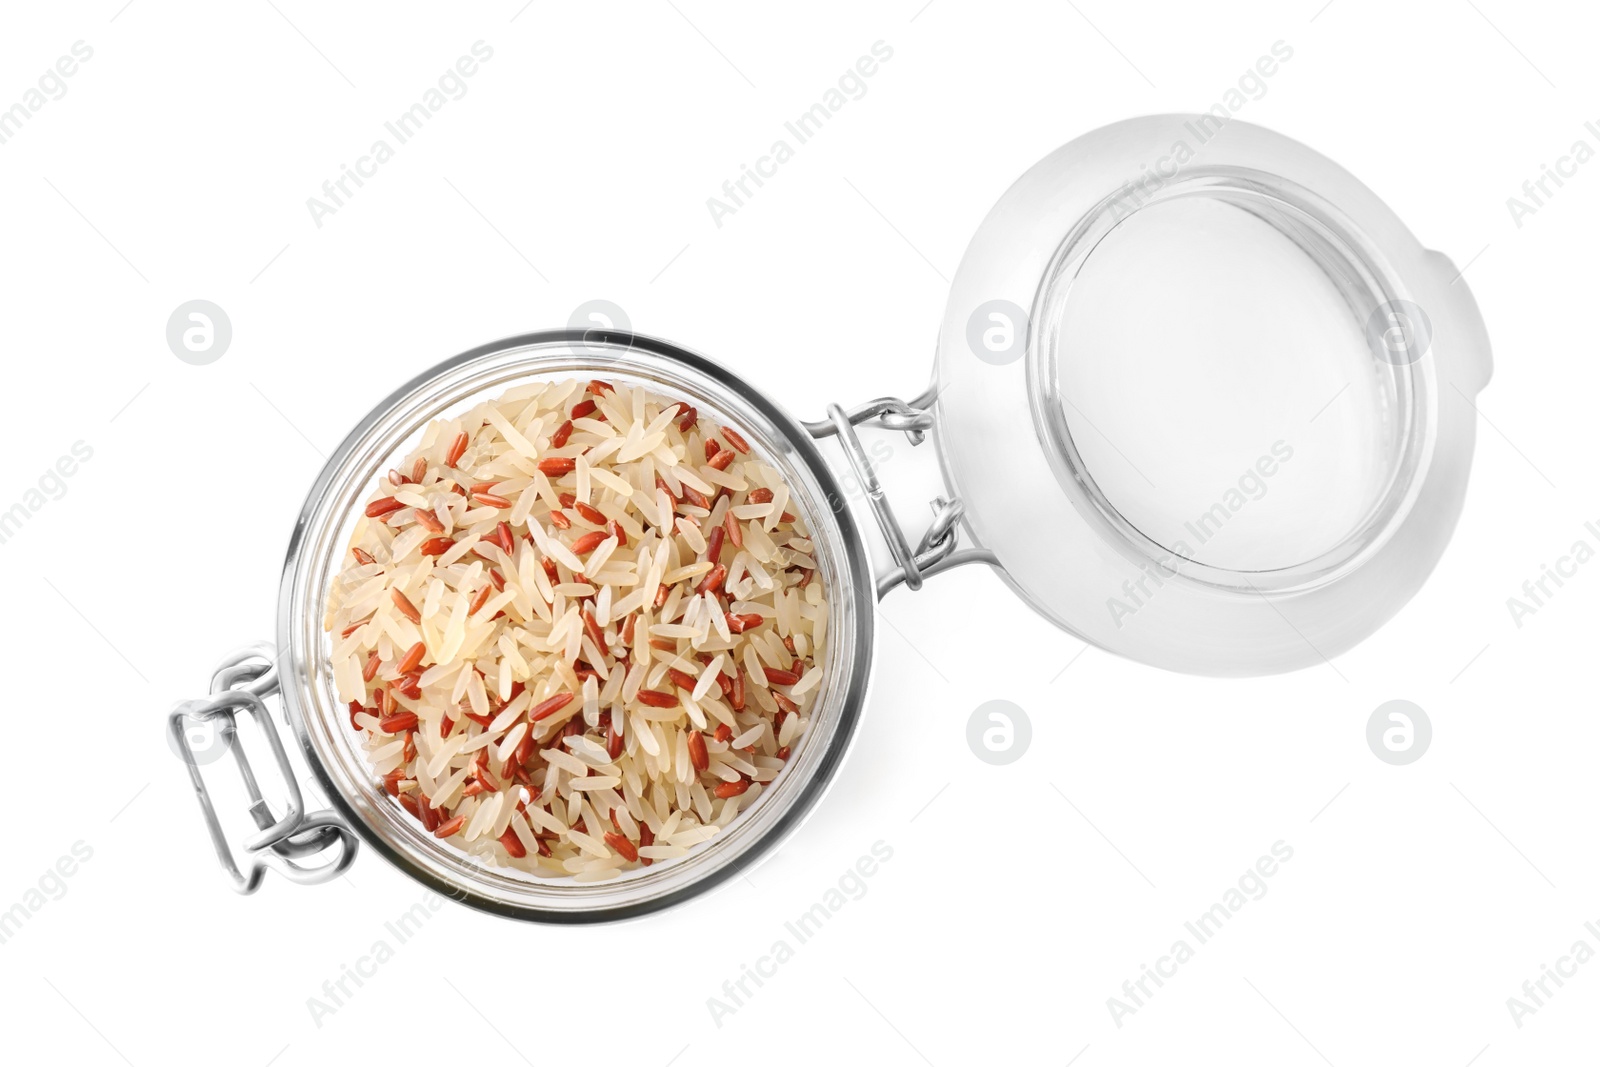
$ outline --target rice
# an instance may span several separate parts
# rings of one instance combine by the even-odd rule
[[[594,881],[690,854],[754,806],[806,734],[825,664],[827,607],[810,534],[779,471],[761,459],[736,429],[711,424],[686,403],[623,384],[570,381],[524,385],[426,428],[415,451],[376,488],[358,522],[326,607],[331,674],[382,788],[428,831],[481,860],[544,877]]]

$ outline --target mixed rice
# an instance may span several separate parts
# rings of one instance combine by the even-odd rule
[[[806,729],[822,678],[829,616],[809,534],[778,469],[762,461],[734,428],[713,425],[688,404],[621,383],[567,381],[524,385],[425,429],[418,448],[379,485],[359,521],[327,606],[334,680],[384,789],[428,831],[489,862],[541,875],[595,881],[685,854],[721,831],[777,777]]]

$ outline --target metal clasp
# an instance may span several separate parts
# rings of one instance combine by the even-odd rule
[[[959,522],[965,508],[961,501],[939,497],[931,502],[935,519],[914,548],[889,504],[873,464],[863,448],[854,427],[865,422],[905,432],[913,446],[920,445],[934,422],[933,404],[937,394],[935,385],[909,402],[891,397],[877,399],[847,411],[837,404],[828,405],[828,419],[802,424],[818,440],[836,435],[863,489],[897,566],[878,580],[877,593],[880,600],[901,583],[914,591],[920,589],[926,576],[969,563],[997,563],[992,553],[982,549],[958,549]]]
[[[274,648],[264,643],[238,650],[223,661],[214,673],[208,699],[179,703],[169,717],[169,730],[186,764],[221,866],[230,876],[238,893],[249,894],[258,889],[268,864],[256,858],[247,871],[240,871],[184,728],[187,721],[202,722],[217,721],[219,736],[233,755],[251,802],[248,810],[259,831],[244,842],[245,851],[253,855],[269,851],[280,858],[274,865],[290,880],[300,884],[318,884],[343,874],[354,860],[359,839],[332,810],[305,813],[299,785],[264,700],[279,690]],[[285,786],[289,804],[283,817],[275,817],[261,793],[254,770],[237,735],[237,713],[250,713],[267,741]],[[340,851],[334,861],[310,868],[294,862],[337,846]]]

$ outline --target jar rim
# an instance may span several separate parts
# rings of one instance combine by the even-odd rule
[[[423,885],[478,910],[529,921],[567,924],[626,920],[676,905],[717,887],[765,857],[799,828],[829,788],[855,737],[869,682],[875,619],[871,561],[839,481],[802,425],[747,381],[698,353],[664,340],[625,331],[560,329],[518,335],[479,346],[431,367],[380,401],[335,449],[310,489],[291,537],[280,588],[278,628],[284,713],[320,789],[373,850]],[[726,418],[795,483],[795,500],[811,527],[830,607],[829,657],[809,736],[763,796],[715,838],[682,857],[609,881],[577,884],[489,866],[466,852],[436,841],[383,796],[380,784],[343,729],[325,653],[325,595],[351,523],[387,459],[444,411],[484,400],[518,381],[607,375],[644,380]]]

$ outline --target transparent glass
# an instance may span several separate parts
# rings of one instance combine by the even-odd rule
[[[949,491],[964,503],[964,530],[1028,605],[1061,627],[1107,650],[1164,668],[1211,675],[1255,675],[1322,664],[1370,635],[1413,596],[1443,552],[1462,507],[1475,436],[1473,398],[1491,373],[1486,330],[1460,273],[1444,256],[1426,250],[1377,196],[1331,160],[1273,131],[1213,116],[1156,114],[1091,131],[1036,163],[1005,192],[974,235],[952,283],[936,357],[934,435]]]
[[[748,868],[796,828],[826,790],[850,745],[865,697],[872,648],[874,585],[864,548],[840,487],[803,427],[736,377],[708,360],[661,341],[610,332],[551,331],[488,345],[440,365],[397,391],[361,422],[330,460],[309,495],[291,543],[280,598],[278,631],[286,714],[325,793],[370,846],[417,879],[469,905],[507,916],[551,922],[591,922],[635,917],[689,898]],[[826,670],[810,725],[789,763],[761,797],[723,832],[678,860],[660,861],[607,882],[578,883],[491,865],[432,836],[382,790],[337,697],[329,662],[331,640],[322,627],[326,597],[372,485],[417,441],[425,425],[527,381],[600,377],[649,386],[665,395],[685,399],[711,418],[740,430],[760,456],[782,471],[812,532],[830,614]]]

